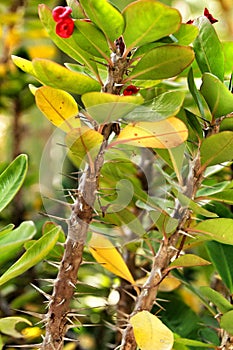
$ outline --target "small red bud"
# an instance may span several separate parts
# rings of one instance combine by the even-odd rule
[[[68,18],[71,13],[72,13],[72,9],[68,6],[64,7],[62,6],[58,6],[54,8],[52,12],[52,15],[55,22],[59,22],[60,20]]]
[[[123,91],[123,95],[126,96],[132,95],[137,93],[140,89],[133,85],[130,85],[126,87]]]
[[[191,19],[187,21],[186,24],[193,24],[194,20],[191,20]]]
[[[70,18],[65,18],[58,22],[56,26],[56,34],[61,37],[64,38],[68,38],[73,34],[74,28],[74,21]]]
[[[208,9],[206,7],[204,10],[204,16],[206,16],[209,20],[211,23],[212,24],[216,23],[217,22],[219,21],[213,17],[212,14],[210,14]]]

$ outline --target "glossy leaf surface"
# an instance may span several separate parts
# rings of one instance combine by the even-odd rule
[[[46,117],[49,120],[56,126],[63,130],[67,132],[80,125],[79,119],[76,118],[78,114],[78,108],[77,104],[75,100],[71,95],[66,92],[62,90],[53,88],[48,86],[43,86],[36,90],[35,94],[35,98],[37,106],[42,112]]]
[[[28,166],[28,158],[26,154],[21,154],[23,155],[20,155],[12,161],[10,165],[4,170],[0,176],[0,211],[2,211],[10,202],[14,197],[20,188],[21,187],[26,175]]]
[[[22,223],[21,222],[20,226],[13,230],[4,234],[0,234],[0,248],[1,252],[0,259],[0,265],[1,265],[6,261],[14,257],[20,250],[25,242],[33,238],[36,233],[36,229],[34,223],[31,221],[26,221]]]
[[[202,143],[200,149],[201,160],[201,164],[207,166],[219,164],[223,162],[230,161],[233,159],[233,132],[229,131],[223,131],[223,132],[211,136],[205,139]],[[214,153],[213,150],[213,146],[214,148]]]
[[[91,239],[89,243],[89,249],[91,253],[96,260],[98,262],[105,268],[114,274],[128,281],[132,284],[136,284],[127,266],[122,257],[118,251],[113,245],[110,240],[99,234],[93,233]]]
[[[133,69],[129,76],[125,81],[133,79],[143,80],[148,79],[152,80],[165,79],[175,76],[182,72],[185,68],[191,64],[194,58],[194,53],[191,47],[174,45],[163,45],[165,46],[160,46],[152,50],[145,54]]]
[[[233,112],[233,95],[228,89],[224,83],[220,81],[217,77],[210,73],[203,74],[202,83],[200,90],[206,101],[212,113],[214,119],[229,114]]]
[[[186,254],[181,256],[176,259],[169,265],[168,270],[170,270],[176,268],[186,267],[197,266],[203,266],[211,264],[210,262],[196,255],[192,254]]]
[[[169,91],[160,95],[154,99],[152,105],[148,106],[144,106],[138,107],[130,113],[124,117],[124,120],[131,121],[157,121],[171,117],[176,115],[179,111],[183,103],[185,95],[184,91]]]
[[[66,68],[52,61],[44,59],[35,59],[32,61],[34,70],[36,74],[36,78],[41,81],[45,85],[47,85],[52,87],[69,91],[78,94],[83,94],[89,91],[99,90],[100,86],[97,81],[87,76],[77,72],[72,72]]]
[[[216,306],[221,313],[224,313],[229,311],[233,309],[233,307],[231,304],[223,295],[216,291],[212,288],[208,286],[201,286],[200,289],[201,292],[203,296],[204,296],[212,303]]]
[[[213,240],[226,244],[233,245],[233,234],[232,236],[233,228],[233,219],[225,218],[217,218],[215,219],[209,219],[199,223],[194,227],[191,229],[194,231],[196,230],[197,233],[202,233],[202,238],[206,240]]]
[[[95,92],[90,92],[82,95],[82,100],[88,112],[97,122],[102,123],[108,123],[112,121],[115,121],[122,118],[137,107],[137,105],[143,103],[143,99],[140,95],[138,96],[123,96],[115,95],[107,93]]]
[[[166,326],[162,322],[158,317],[154,315],[147,311],[142,311],[137,313],[137,314],[130,318],[130,322],[133,328],[135,338],[137,343],[141,350],[149,350],[153,349],[160,350],[171,350],[173,346],[174,338],[172,331]]]
[[[222,328],[232,335],[233,335],[233,310],[230,311],[226,313],[221,317],[220,324],[221,328]]]
[[[199,32],[197,27],[195,25],[191,25],[183,23],[182,23],[178,31],[173,34],[179,45],[187,45],[191,44],[196,37],[197,37],[198,33]]]
[[[124,19],[126,24],[125,29],[123,36],[127,47],[127,51],[129,51],[133,48],[147,43],[153,42],[161,38],[173,33],[178,30],[181,22],[181,18],[180,14],[176,9],[168,7],[158,2],[151,0],[143,0],[139,2],[134,2],[126,7],[123,12]]]
[[[129,144],[135,146],[143,147],[160,148],[170,148],[175,147],[184,142],[187,138],[188,132],[186,127],[184,123],[180,120],[174,117],[173,117],[157,122],[139,122],[134,124],[130,124],[125,127],[121,132],[117,139],[117,142]]]
[[[27,251],[0,277],[0,286],[13,278],[20,275],[45,258],[50,251],[54,246],[58,240],[60,228],[59,227],[53,229],[49,232],[43,236],[29,247]]]
[[[223,82],[224,72],[224,56],[222,46],[213,26],[210,22],[209,19],[204,16],[202,16],[194,21],[194,25],[198,27],[199,31],[199,35],[195,40],[193,44],[197,62],[202,73],[209,72],[213,74],[218,77]]]
[[[227,287],[230,291],[232,294],[233,292],[233,247],[232,245],[222,244],[218,242],[212,241],[214,242],[207,242],[206,245],[209,256],[211,260],[219,274],[223,282]],[[232,232],[228,231],[228,236],[232,236]]]
[[[80,2],[85,11],[87,15],[103,32],[110,41],[113,42],[122,34],[124,27],[124,20],[120,12],[115,8],[106,0],[80,0]]]
[[[88,40],[94,49],[95,49],[96,53],[93,52],[93,55],[107,59],[109,59],[110,55],[110,51],[109,46],[103,33],[92,23],[79,20],[75,22],[75,24],[78,30],[83,34],[86,39],[87,42]],[[88,52],[92,53],[90,49],[89,48]]]

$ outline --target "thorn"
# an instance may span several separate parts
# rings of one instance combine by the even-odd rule
[[[49,214],[41,212],[39,212],[40,215],[51,218],[58,220],[59,221],[66,222],[69,220],[59,217]]]
[[[191,238],[196,239],[196,237],[188,233],[187,232],[180,229],[179,232],[180,233]]]
[[[70,207],[73,205],[67,202],[62,201],[51,197],[45,196],[42,197],[45,199],[46,199],[56,202],[65,206]]]
[[[66,302],[66,299],[64,298],[60,301],[62,302],[60,302],[55,306],[60,306]]]
[[[22,345],[6,345],[6,347],[8,347],[13,348],[11,347],[18,348],[30,348],[32,349],[39,348],[37,349],[41,348],[42,344],[43,343],[40,343],[38,344]]]
[[[58,269],[60,268],[60,263],[50,261],[46,260],[43,260],[46,262],[50,265]]]
[[[137,297],[132,294],[125,289],[122,290],[128,295],[135,301],[136,301]]]
[[[67,283],[75,289],[76,287],[76,285],[71,281],[70,281]]]
[[[17,309],[12,309],[14,310],[22,313],[27,314],[29,315],[40,319],[43,320],[45,316],[44,314],[36,313],[38,312],[28,311]]]
[[[41,289],[35,285],[31,283],[29,284],[33,287],[40,293],[49,301],[51,300],[51,295],[48,294]]]

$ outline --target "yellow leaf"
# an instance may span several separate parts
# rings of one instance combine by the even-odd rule
[[[70,158],[79,169],[82,165],[83,161],[87,161],[87,158],[93,162],[96,156],[99,151],[100,146],[103,141],[103,135],[96,131],[85,126],[83,127],[74,129],[67,134],[66,139],[66,143],[70,150],[69,155]]]
[[[174,341],[174,337],[172,331],[166,326],[162,322],[159,318],[153,315],[147,311],[142,311],[131,317],[130,322],[133,328],[134,334],[137,344],[141,350],[153,350],[151,349],[160,350],[171,350],[173,346]]]
[[[134,146],[156,148],[160,148],[162,149],[175,147],[186,141],[188,134],[187,128],[183,122],[179,119],[175,117],[171,117],[157,122],[143,122],[133,123],[128,125],[122,130],[117,139],[116,143],[126,143]]]
[[[67,132],[80,125],[79,119],[76,118],[78,111],[78,107],[76,102],[72,96],[66,92],[62,90],[53,88],[48,86],[42,86],[36,90],[35,95],[36,103],[38,107],[42,112],[54,125]]]
[[[93,233],[92,237],[89,243],[89,249],[94,258],[108,270],[114,274],[128,281],[132,284],[136,284],[128,268],[121,255],[113,245],[111,241],[99,234]]]

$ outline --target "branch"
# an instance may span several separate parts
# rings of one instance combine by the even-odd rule
[[[94,167],[89,165],[87,170],[82,174],[77,192],[77,199],[72,208],[72,212],[69,220],[68,221],[68,234],[65,246],[65,250],[56,280],[55,281],[53,293],[49,302],[49,310],[45,316],[46,328],[46,334],[41,347],[41,350],[59,350],[63,349],[63,340],[69,326],[67,317],[70,310],[70,303],[74,293],[75,286],[77,282],[77,275],[82,259],[83,250],[86,240],[86,236],[89,225],[92,219],[93,207],[95,200],[98,187],[98,182],[100,171],[104,161],[104,154],[107,144],[107,140],[104,140],[94,163]]]
[[[179,241],[182,236],[182,231],[185,231],[185,229],[189,223],[190,217],[189,209],[182,206],[178,199],[176,199],[176,205],[172,217],[178,219],[178,225],[176,231],[168,238],[164,238],[156,255],[153,261],[151,273],[143,287],[141,293],[138,297],[133,311],[130,316],[130,317],[143,310],[151,311],[157,296],[159,284],[167,275],[167,270],[172,258],[176,257],[180,250],[177,246]],[[200,155],[198,151],[197,155],[190,164],[189,173],[186,179],[183,180],[183,194],[192,199],[194,198],[197,190],[200,186],[203,176],[204,168],[202,173],[200,173]],[[135,340],[132,326],[129,323],[128,326],[124,329],[120,349],[123,350],[135,350],[138,348]]]

